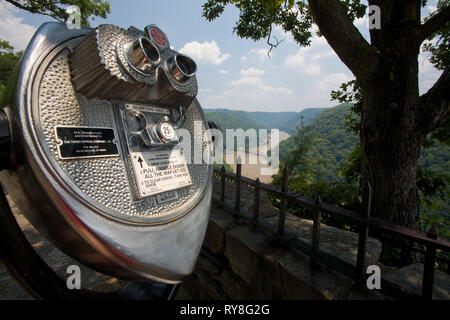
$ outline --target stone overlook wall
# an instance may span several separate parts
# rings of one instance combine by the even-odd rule
[[[355,284],[353,280],[320,264],[312,262],[309,256],[288,248],[273,236],[238,219],[235,219],[231,213],[213,201],[209,223],[203,247],[193,274],[184,281],[179,290],[176,299],[351,299],[390,299],[375,290],[373,291],[363,290]],[[377,239],[369,238],[366,261],[367,265],[377,264],[380,268],[382,278],[396,284],[409,293],[420,295],[422,286],[423,264],[417,263],[398,269],[387,267],[378,262],[382,245]],[[320,249],[352,264],[356,262],[358,234],[321,224]],[[285,230],[293,233],[302,240],[311,243],[312,221],[287,214]],[[435,269],[433,299],[450,300],[450,276],[444,272]],[[261,191],[260,218],[277,226],[278,220],[278,210],[272,206],[265,193]],[[241,207],[251,212],[253,203],[253,188],[241,185]],[[232,201],[234,194],[234,183],[226,183],[226,199]],[[220,194],[219,182],[214,178],[214,193]]]
[[[225,209],[213,202],[210,219],[203,248],[193,275],[186,279],[180,289],[180,298],[208,299],[346,299],[357,294],[353,280],[318,263],[313,263],[307,255],[288,248],[273,236],[240,220],[236,219]],[[353,264],[356,260],[358,238],[357,234],[332,227],[322,225],[320,249]],[[292,231],[302,240],[311,242],[312,221],[296,217],[292,215],[286,215],[286,230]],[[277,224],[277,209],[271,206],[267,196],[261,191],[261,217],[270,223]],[[367,264],[376,264],[381,252],[381,242],[370,237],[368,245]],[[253,203],[253,191],[249,188],[242,186],[241,204],[245,209],[250,210]],[[227,183],[226,195],[233,196],[233,183]],[[217,182],[214,192],[219,193]]]
[[[184,281],[175,299],[364,299],[386,299],[386,297],[373,291],[369,293],[356,287],[352,280],[319,264],[313,264],[309,257],[286,247],[272,236],[239,220],[235,220],[229,212],[213,203],[211,216],[203,247],[193,274]],[[64,279],[68,265],[77,264],[81,266],[84,288],[102,292],[116,291],[128,284],[124,281],[98,273],[82,265],[65,255],[51,244],[30,225],[12,199],[8,195],[8,201],[23,232],[36,251],[58,275]],[[357,234],[322,225],[320,249],[354,264],[356,258]],[[420,294],[423,264],[417,263],[395,270],[378,263],[382,271],[382,278],[401,286],[409,293]],[[0,299],[34,299],[19,283],[9,275],[4,266],[0,262]],[[287,215],[286,220],[286,231],[295,231],[296,236],[305,241],[311,241],[311,221]],[[450,300],[450,275],[436,269],[433,293],[433,299]],[[265,194],[261,191],[261,217],[270,222],[277,224],[277,210],[271,206]],[[367,264],[374,264],[378,260],[382,245],[377,239],[369,239]],[[242,187],[242,206],[250,211],[253,203],[253,193],[251,189]],[[233,197],[233,184],[228,184],[226,196]],[[215,193],[220,193],[216,185]]]

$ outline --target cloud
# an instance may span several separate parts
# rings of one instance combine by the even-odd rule
[[[230,82],[232,86],[250,85],[251,86],[258,86],[262,84],[262,79],[258,77],[243,77],[238,80],[235,80]]]
[[[264,60],[269,59],[268,53],[268,49],[260,48],[254,48],[250,50],[250,52],[255,54],[260,57],[259,58],[261,62],[266,61]],[[273,55],[273,50],[271,53],[271,58]]]
[[[431,12],[435,12],[437,10],[437,6],[435,5],[430,5],[432,4],[428,5],[427,5],[426,9],[431,13]]]
[[[2,4],[0,7],[0,39],[6,40],[17,50],[24,50],[28,44],[36,30],[36,28],[23,22],[24,18],[17,17],[13,14],[19,10],[14,7],[6,3],[2,2]]]
[[[238,80],[229,88],[217,93],[206,95],[202,98],[202,104],[208,107],[215,107],[230,108],[242,110],[274,111],[274,101],[280,102],[292,96],[293,92],[287,88],[281,87],[274,87],[265,85],[260,78],[255,77],[252,79]]]
[[[436,69],[433,65],[429,60],[431,56],[430,52],[421,51],[418,59],[419,67],[419,88],[420,94],[426,93],[434,84],[438,79],[441,75],[442,71]]]
[[[293,93],[292,91],[284,87],[277,87],[267,86],[262,84],[258,87],[265,92],[272,93],[290,95],[294,94]]]
[[[217,65],[221,64],[226,60],[232,56],[227,53],[222,53],[217,43],[213,40],[214,41],[200,43],[196,41],[186,43],[179,51],[184,54],[188,55],[201,63]]]
[[[265,71],[263,70],[251,67],[249,69],[243,70],[240,71],[240,75],[243,77],[261,76],[261,75],[265,74]]]
[[[240,87],[238,88],[246,87],[246,89],[251,89],[255,95],[265,94],[269,93],[280,94],[292,95],[293,93],[292,91],[284,87],[277,87],[265,85],[260,77],[256,76],[244,76],[239,79],[230,82],[232,87]],[[259,69],[254,69],[257,70]],[[247,70],[242,70],[245,71]]]
[[[364,15],[364,16],[360,18],[356,18],[354,22],[354,23],[357,27],[364,26],[368,26],[368,20],[367,15]]]
[[[353,78],[349,76],[342,72],[340,73],[330,73],[316,82],[315,86],[318,90],[330,92],[339,88],[340,84],[347,82],[353,79]]]
[[[242,61],[246,61],[247,59],[247,57],[245,56],[241,56],[240,60]]]
[[[284,40],[288,42],[289,43],[296,43],[291,33],[289,32],[285,32],[283,28],[281,26],[277,25],[275,25],[273,29],[273,31],[272,35],[281,41],[282,40]]]
[[[291,55],[286,58],[285,63],[290,67],[295,68],[297,72],[301,73],[305,73],[313,75],[320,75],[321,71],[320,65],[314,61],[319,60],[314,58],[308,55],[309,48],[300,48],[296,55]]]
[[[324,58],[330,57],[335,55],[334,51],[330,48],[328,44],[324,38],[316,35],[312,37],[311,46],[307,47],[303,47],[298,50],[296,54],[287,56],[285,60],[285,64],[290,67],[295,69],[298,73],[302,74],[305,73],[311,75],[316,75],[316,76],[321,74],[321,69],[320,60]]]

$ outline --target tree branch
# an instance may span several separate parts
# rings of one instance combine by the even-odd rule
[[[345,8],[339,0],[309,0],[308,2],[310,7],[311,13],[322,34],[343,62],[353,73],[356,77],[363,80],[376,68],[377,60],[376,54],[372,47],[364,38],[358,30],[353,24],[346,11]]]
[[[273,38],[275,39],[276,43],[269,42],[272,36],[272,26],[270,26],[269,34],[267,38],[267,43],[270,47],[270,49],[267,54],[270,59],[270,53],[272,52],[273,48],[275,48],[284,40],[279,41],[274,35]]]
[[[418,101],[418,122],[421,133],[425,135],[433,131],[442,124],[450,117],[450,68],[446,68],[438,80],[429,91],[421,96]]]
[[[419,27],[419,38],[420,42],[422,42],[431,36],[436,32],[442,27],[449,23],[450,19],[450,6],[448,6],[434,15],[432,16],[424,23]]]

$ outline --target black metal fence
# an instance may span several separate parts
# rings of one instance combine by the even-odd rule
[[[408,293],[395,284],[381,278],[381,292],[395,299],[432,299],[434,277],[437,250],[450,252],[450,242],[446,239],[439,238],[436,228],[432,227],[427,234],[371,217],[369,211],[360,214],[323,203],[319,196],[315,201],[288,190],[289,170],[286,166],[283,170],[282,181],[282,187],[279,188],[262,183],[258,179],[252,180],[241,175],[241,164],[237,164],[236,173],[226,172],[224,167],[214,169],[214,176],[220,180],[221,189],[219,195],[213,194],[213,199],[231,210],[236,215],[246,220],[252,224],[261,227],[276,236],[289,246],[310,256],[313,263],[319,262],[336,270],[341,273],[354,279],[360,284],[364,284],[367,278],[365,261],[366,257],[369,229],[375,230],[423,245],[427,249],[423,252],[425,256],[421,296]],[[320,250],[320,235],[322,212],[341,219],[346,223],[357,227],[359,235],[356,265],[354,265]],[[311,243],[304,242],[284,228],[288,202],[314,210]],[[280,198],[278,223],[276,227],[260,218],[260,193],[261,189]],[[240,206],[242,183],[254,188],[254,200],[252,212],[247,211]],[[225,200],[226,179],[234,182],[234,201]],[[369,207],[370,209],[371,196],[369,196]]]

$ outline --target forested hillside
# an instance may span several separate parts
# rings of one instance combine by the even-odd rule
[[[303,117],[303,123],[310,126],[310,134],[317,139],[310,153],[310,157],[318,161],[313,165],[317,178],[329,181],[335,181],[339,179],[338,172],[345,164],[350,154],[359,142],[359,137],[349,131],[345,125],[345,118],[350,112],[351,104],[342,104],[332,108],[308,108],[298,112],[252,112],[224,109],[204,109],[206,118],[219,124],[223,130],[241,128],[245,130],[252,128],[257,130],[263,128],[270,129],[275,128],[293,134],[300,123],[300,118]],[[436,144],[432,147],[422,150],[419,162],[420,167],[429,169],[438,174],[450,173],[450,148]],[[282,159],[294,146],[294,139],[290,138],[280,143],[280,155]]]
[[[325,180],[334,180],[338,179],[338,171],[346,162],[351,152],[359,144],[359,137],[349,131],[345,125],[345,117],[349,114],[350,110],[351,104],[342,104],[335,107],[327,109],[315,117],[309,125],[311,135],[317,139],[310,153],[310,157],[319,160],[317,164],[314,165],[318,178]],[[433,147],[422,150],[419,162],[420,167],[429,169],[438,174],[446,173],[450,173],[450,147],[436,144]],[[280,157],[283,158],[294,146],[292,137],[280,143]]]
[[[345,118],[350,112],[351,104],[342,104],[335,107],[327,109],[315,117],[313,121],[309,124],[309,134],[316,139],[308,155],[313,171],[315,180],[330,183],[338,182],[344,180],[341,174],[343,168],[346,164],[351,153],[359,144],[359,137],[348,130],[345,124]],[[430,170],[435,175],[450,174],[450,147],[435,143],[432,147],[424,148],[419,159],[419,167]],[[446,230],[450,230],[448,226],[450,215],[450,205],[448,202],[448,190],[443,192],[443,196],[439,198],[437,194],[431,197],[422,197],[421,212],[426,214],[431,219]],[[280,156],[281,160],[285,159],[289,151],[295,147],[294,142],[294,136],[280,143]],[[436,184],[434,181],[425,176],[426,182],[431,185]]]
[[[245,130],[252,128],[258,129],[263,128],[277,128],[293,135],[300,124],[300,118],[303,117],[303,123],[308,126],[308,133],[313,137],[314,141],[307,157],[310,161],[315,181],[322,181],[328,184],[338,183],[343,180],[342,169],[348,162],[349,157],[352,152],[359,144],[359,137],[350,131],[345,124],[346,117],[350,112],[351,104],[342,104],[332,108],[309,108],[297,113],[293,112],[250,112],[221,109],[205,109],[206,118],[217,122],[223,130],[231,128],[241,128]],[[430,170],[435,174],[448,174],[450,170],[450,147],[437,144],[422,150],[418,167]],[[432,217],[439,225],[448,225],[450,206],[448,202],[448,190],[447,195],[440,199],[435,196],[427,199],[427,206],[422,205],[421,211]],[[296,140],[292,137],[280,143],[280,154],[281,160],[285,159],[289,151],[294,150]]]
[[[204,109],[205,117],[209,120],[216,122],[223,130],[230,129],[234,129],[241,128],[245,130],[252,128],[256,129],[265,128],[262,124],[256,121],[251,117],[249,113],[242,111],[234,111],[223,109]]]
[[[338,171],[344,165],[353,149],[358,145],[359,138],[354,134],[347,131],[344,120],[350,110],[350,104],[343,104],[338,106],[328,109],[319,114],[313,119],[309,125],[310,133],[316,140],[310,152],[310,158],[317,160],[313,167],[317,177],[329,182],[334,181],[338,179]],[[283,161],[287,153],[295,147],[293,138],[290,138],[280,143],[280,156]]]
[[[328,109],[325,108],[307,108],[298,113],[296,117],[293,117],[282,125],[283,126],[277,127],[281,130],[289,133],[290,134],[294,134],[300,122],[300,118],[303,117],[303,122],[306,126],[307,125],[318,115],[324,111]]]
[[[301,117],[303,117],[305,125],[313,120],[315,116],[326,109],[324,108],[308,108],[298,112],[252,112],[223,109],[204,109],[205,115],[208,120],[214,121],[224,130],[241,128],[245,130],[250,128],[259,129],[261,128],[270,129],[276,128],[291,134],[294,133],[299,123]]]

